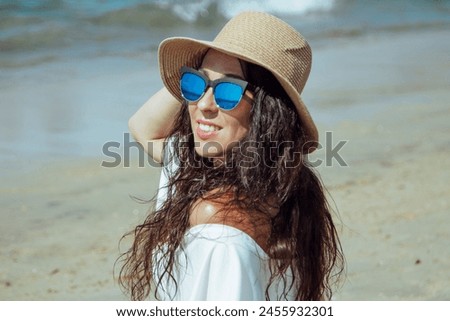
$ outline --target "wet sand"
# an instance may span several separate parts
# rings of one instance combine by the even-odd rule
[[[311,161],[323,161],[317,169],[330,194],[330,203],[336,211],[336,218],[347,262],[346,282],[335,293],[334,300],[450,300],[449,212],[450,126],[450,63],[448,59],[450,31],[441,30],[424,30],[338,41],[336,46],[315,49],[314,65],[310,80],[305,89],[304,101],[311,107],[312,116],[317,120],[323,148],[309,157]],[[145,216],[149,205],[136,203],[129,195],[149,199],[155,192],[160,169],[147,166],[140,168],[135,161],[128,167],[104,168],[100,163],[109,159],[104,156],[58,157],[36,160],[36,165],[28,166],[34,159],[17,154],[5,159],[11,163],[3,170],[1,184],[0,267],[0,300],[126,300],[113,275],[114,262],[119,257],[119,239]],[[148,79],[158,77],[153,64],[146,70],[121,70],[120,78],[130,87],[152,82],[147,95],[155,91],[158,81]],[[2,104],[13,105],[18,86],[1,86]],[[334,157],[328,167],[326,148],[334,148],[341,141],[347,141],[338,152],[347,165],[343,167]],[[103,83],[111,86],[113,71],[109,70],[92,80],[99,86]],[[36,79],[20,84],[21,90],[43,85]],[[126,126],[128,111],[116,114],[116,121]],[[133,101],[136,110],[144,97],[123,97],[123,101]],[[64,85],[56,79],[50,84],[55,92]],[[326,132],[332,132],[332,142],[326,140]]]

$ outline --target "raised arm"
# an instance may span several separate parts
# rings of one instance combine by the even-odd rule
[[[141,144],[146,152],[156,161],[162,163],[162,156],[163,144],[172,129],[174,118],[180,108],[181,103],[172,96],[165,87],[164,87],[152,96],[129,120],[129,127],[130,133],[137,142]]]

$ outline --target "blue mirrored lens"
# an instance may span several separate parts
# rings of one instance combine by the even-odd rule
[[[239,102],[242,96],[243,92],[242,88],[239,85],[231,83],[225,82],[218,84],[215,88],[214,95],[216,103],[222,108],[228,110],[233,109]]]
[[[182,77],[181,76],[180,86],[183,97],[187,100],[192,101],[197,101],[201,97],[204,92],[206,85],[205,81],[197,75],[190,73],[184,73]]]

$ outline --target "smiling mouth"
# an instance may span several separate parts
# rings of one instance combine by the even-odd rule
[[[219,131],[221,128],[218,127],[218,126],[202,124],[203,123],[198,123],[198,125],[199,129],[207,133]]]

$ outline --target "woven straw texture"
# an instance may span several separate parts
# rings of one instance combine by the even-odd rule
[[[198,68],[204,55],[208,49],[212,48],[249,62],[259,65],[269,70],[278,80],[296,107],[309,142],[305,148],[305,152],[311,152],[317,147],[318,135],[316,127],[309,113],[300,96],[310,73],[312,59],[311,48],[301,34],[280,19],[266,13],[256,12],[246,12],[238,15],[228,22],[212,42],[180,37],[166,39],[159,45],[159,63],[162,80],[169,91],[182,102],[182,98],[179,87],[180,69],[183,66]]]

